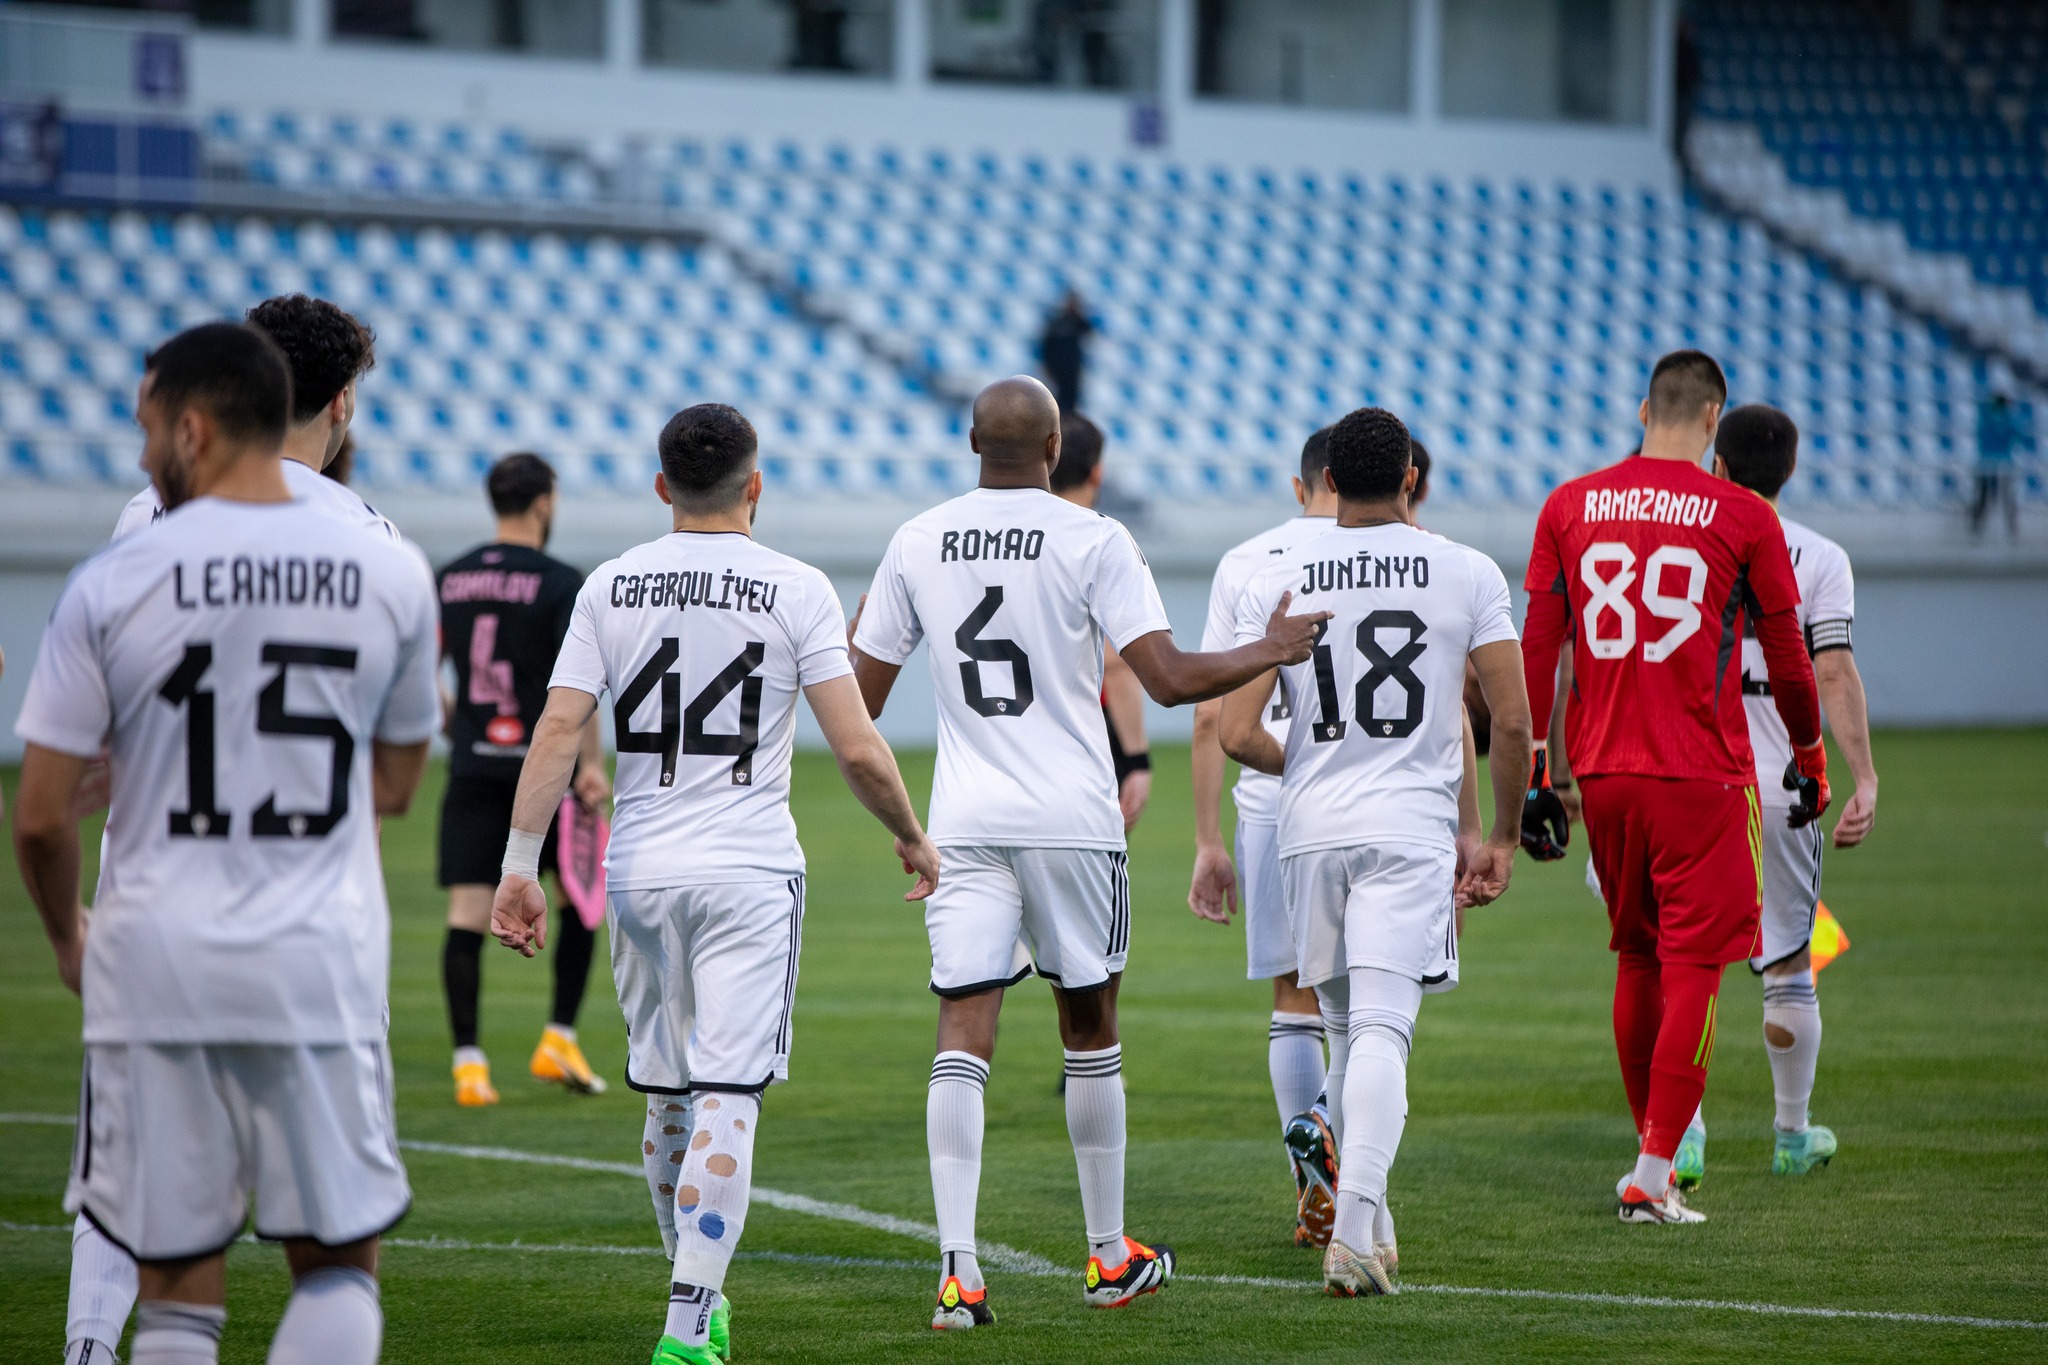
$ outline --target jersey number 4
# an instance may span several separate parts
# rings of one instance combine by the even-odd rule
[[[1414,612],[1382,608],[1365,617],[1356,628],[1355,644],[1369,666],[1354,689],[1354,714],[1367,738],[1402,738],[1414,733],[1424,714],[1425,686],[1411,669],[1427,648],[1422,639],[1428,627]],[[1344,738],[1348,723],[1341,718],[1333,652],[1326,641],[1326,622],[1311,653],[1320,712],[1311,729],[1312,741],[1325,744]],[[1376,710],[1378,689],[1389,681],[1399,686],[1405,697],[1405,707],[1398,716],[1382,717]],[[1383,629],[1408,631],[1408,640],[1390,653],[1381,645],[1377,633]]]
[[[269,642],[261,645],[261,661],[280,666],[258,697],[256,728],[260,734],[328,739],[331,746],[328,804],[324,812],[279,812],[274,792],[253,813],[250,826],[253,837],[325,837],[347,816],[355,739],[337,716],[292,713],[286,709],[287,678],[292,667],[327,668],[353,673],[358,657],[356,650],[317,645]],[[169,812],[169,834],[180,837],[224,838],[230,834],[232,815],[217,808],[215,694],[201,685],[214,659],[211,643],[189,644],[177,668],[158,690],[161,700],[187,711],[186,759],[187,808]]]
[[[674,783],[678,754],[734,757],[731,782],[741,786],[751,785],[751,761],[757,745],[762,682],[756,671],[766,658],[764,642],[750,642],[685,708],[680,701],[680,676],[670,671],[679,658],[679,639],[668,636],[618,697],[614,709],[618,751],[661,755],[660,786],[671,787]],[[740,692],[739,730],[729,734],[708,733],[704,727],[712,713],[736,687]],[[660,728],[635,731],[630,718],[658,687],[660,694]]]
[[[981,603],[955,631],[955,645],[966,657],[959,665],[966,705],[984,717],[1019,716],[1031,707],[1035,697],[1028,655],[1014,640],[982,637],[982,633],[1005,600],[1002,586],[988,586]],[[981,663],[1005,663],[1011,668],[1012,697],[990,697],[983,692],[980,669]]]
[[[1657,639],[1643,641],[1641,652],[1646,663],[1663,662],[1700,629],[1703,620],[1700,608],[1708,581],[1708,566],[1698,550],[1689,546],[1663,545],[1652,552],[1644,562],[1639,595],[1644,611],[1671,624]],[[1638,639],[1637,612],[1626,593],[1637,581],[1635,552],[1620,542],[1597,542],[1587,547],[1580,561],[1581,578],[1590,595],[1582,611],[1587,647],[1595,659],[1625,659],[1635,647]],[[1682,596],[1665,593],[1667,571],[1677,569],[1686,574]]]

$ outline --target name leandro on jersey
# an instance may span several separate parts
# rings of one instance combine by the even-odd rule
[[[673,608],[679,612],[693,606],[762,614],[773,613],[778,591],[776,582],[728,573],[715,574],[706,570],[614,575],[611,586],[610,605],[623,608]]]
[[[1316,561],[1303,565],[1303,580],[1298,592],[1301,596],[1355,588],[1427,587],[1431,578],[1427,556],[1379,556],[1361,550],[1354,556]]]
[[[1718,510],[1718,498],[1692,494],[1675,495],[1664,489],[1634,488],[1590,490],[1585,494],[1583,521],[1633,520],[1701,527],[1710,525]]]
[[[1011,527],[1006,529],[947,531],[941,534],[940,562],[995,560],[1037,560],[1042,552],[1045,534],[1042,530]]]
[[[210,558],[196,566],[196,584],[188,584],[183,561],[173,565],[174,604],[179,610],[275,605],[356,608],[360,605],[362,572],[357,562],[320,557],[281,556],[262,559],[241,555]]]

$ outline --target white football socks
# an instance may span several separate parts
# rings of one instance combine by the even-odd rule
[[[936,1056],[928,1089],[927,1120],[928,1154],[942,1257],[942,1277],[957,1274],[965,1291],[972,1292],[984,1286],[976,1255],[975,1227],[984,1130],[984,1092],[990,1069],[988,1062],[966,1051],[944,1051]]]
[[[676,1182],[685,1157],[691,1131],[688,1095],[649,1094],[642,1143],[643,1166],[666,1255],[673,1262],[677,1248],[675,1209]]]
[[[1067,1124],[1077,1163],[1089,1253],[1111,1268],[1124,1262],[1124,1195],[1126,1136],[1126,1104],[1121,1075],[1121,1044],[1096,1051],[1064,1051]]]
[[[718,1291],[705,1286],[677,1282],[672,1284],[663,1335],[676,1338],[686,1345],[701,1346],[708,1344],[709,1323],[719,1297]]]
[[[101,1233],[84,1214],[79,1214],[74,1225],[68,1304],[66,1365],[100,1364],[86,1348],[94,1344],[111,1363],[138,1293],[135,1260]]]
[[[744,1226],[750,1197],[752,1157],[760,1105],[759,1095],[718,1092],[693,1095],[693,1133],[678,1178],[675,1215],[677,1244],[672,1280],[676,1284],[719,1290]]]
[[[1640,1152],[1630,1183],[1653,1199],[1662,1199],[1670,1185],[1673,1163],[1670,1158],[1657,1158],[1646,1152]]]
[[[1340,1146],[1340,1180],[1332,1238],[1358,1250],[1368,1250],[1375,1242],[1374,1230],[1385,1202],[1388,1178],[1405,1126],[1407,1111],[1406,1072],[1414,1023],[1421,1000],[1421,984],[1390,972],[1355,967],[1350,973],[1348,1064],[1343,1085],[1345,1130]]]
[[[1340,978],[1317,987],[1321,1019],[1328,1043],[1329,1059],[1322,1092],[1332,1137],[1341,1149],[1344,1132],[1344,1094],[1350,1053],[1348,1016],[1349,982]]]
[[[133,1340],[130,1365],[217,1365],[220,1338],[227,1315],[225,1307],[162,1301],[142,1301],[137,1308],[137,1329]]]
[[[1274,1011],[1269,1026],[1269,1074],[1283,1130],[1293,1118],[1309,1109],[1323,1088],[1325,1076],[1323,1025],[1318,1015]]]
[[[376,1365],[380,1355],[384,1322],[377,1280],[366,1271],[352,1266],[324,1266],[298,1279],[267,1356],[268,1365]]]
[[[1794,976],[1765,976],[1763,988],[1765,1037],[1774,1084],[1777,1130],[1790,1133],[1804,1132],[1809,1125],[1809,1104],[1814,1086],[1823,1027],[1811,971]],[[1792,1036],[1790,1044],[1781,1048],[1770,1038],[1774,1027]]]

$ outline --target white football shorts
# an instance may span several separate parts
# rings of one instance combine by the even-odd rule
[[[1126,854],[1118,850],[950,845],[942,846],[941,884],[926,903],[926,922],[932,957],[931,989],[940,996],[957,997],[1015,984],[1034,971],[1062,989],[1084,991],[1102,986],[1126,966],[1130,931],[1130,909]]]
[[[1237,868],[1247,950],[1248,980],[1271,979],[1296,971],[1298,961],[1294,930],[1281,875],[1277,825],[1238,821],[1235,833]]]
[[[86,1045],[79,1125],[65,1210],[85,1213],[110,1239],[140,1260],[172,1260],[217,1253],[239,1237],[253,1210],[256,1235],[275,1240],[309,1238],[331,1248],[380,1234],[398,1223],[410,1205],[410,1188],[398,1153],[388,1047],[381,1042],[328,1045],[96,1043]]]
[[[1294,928],[1301,986],[1313,986],[1348,974],[1349,968],[1377,968],[1421,982],[1427,993],[1453,989],[1459,980],[1454,905],[1456,855],[1452,850],[1392,842],[1306,852],[1281,859],[1281,871]]]
[[[1785,809],[1763,808],[1761,859],[1762,875],[1761,954],[1751,959],[1751,969],[1757,973],[1798,953],[1810,943],[1820,900],[1823,833],[1818,820],[1796,830],[1787,826]]]
[[[611,891],[608,896],[615,984],[628,1031],[627,1085],[643,1092],[723,1091],[753,1093],[787,1078],[804,901],[803,876],[762,881]]]

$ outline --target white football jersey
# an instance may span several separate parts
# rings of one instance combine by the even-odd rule
[[[1289,547],[1320,534],[1334,525],[1334,517],[1297,516],[1238,545],[1223,557],[1213,577],[1202,644],[1203,651],[1223,651],[1236,647],[1237,609],[1251,580],[1285,554]],[[1277,822],[1280,796],[1280,779],[1244,766],[1232,791],[1238,821],[1271,825]],[[1284,749],[1287,740],[1290,714],[1283,689],[1276,689],[1265,715],[1265,728]]]
[[[938,709],[937,763],[928,829],[935,843],[1123,850],[1125,839],[1101,698],[1104,639],[1118,648],[1170,625],[1150,571],[1130,534],[1119,522],[1038,489],[976,489],[906,522],[893,538],[871,587],[854,644],[873,659],[900,666],[926,636]]]
[[[1291,546],[1283,562],[1255,576],[1238,608],[1237,643],[1262,638],[1268,618],[1284,592],[1294,591],[1293,613],[1334,612],[1309,660],[1280,670],[1293,720],[1288,731],[1279,815],[1280,852],[1283,857],[1314,850],[1392,841],[1455,848],[1463,764],[1463,693],[1467,655],[1478,646],[1517,638],[1506,580],[1491,559],[1461,544],[1400,524],[1331,529]]]
[[[383,1040],[386,1031],[389,923],[372,796],[372,741],[418,744],[438,730],[437,610],[431,578],[405,549],[301,503],[251,504],[200,497],[148,534],[110,544],[74,572],[46,628],[15,732],[27,743],[86,758],[108,743],[114,779],[100,887],[87,938],[84,990],[86,1042],[335,1043]]]
[[[288,458],[281,461],[286,484],[293,497],[346,524],[358,525],[396,541],[402,539],[395,526],[369,506],[360,495],[298,461]],[[153,484],[138,492],[124,507],[109,538],[116,541],[161,521],[167,513]]]
[[[549,684],[612,698],[617,744],[615,813],[606,862],[608,886],[624,890],[785,878],[805,870],[788,802],[798,691],[851,673],[839,600],[823,573],[738,533],[676,532],[632,549],[595,570],[581,589]]]
[[[1836,648],[1850,648],[1854,605],[1853,573],[1848,557],[1840,545],[1797,522],[1780,517],[1800,596],[1796,619],[1812,656]],[[1746,631],[1742,647],[1742,689],[1757,773],[1759,798],[1766,805],[1789,809],[1796,794],[1783,789],[1783,776],[1792,759],[1789,737],[1773,703],[1763,652],[1752,628]]]

